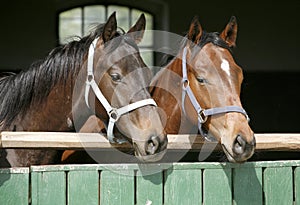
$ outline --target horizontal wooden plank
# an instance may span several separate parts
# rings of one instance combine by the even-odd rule
[[[66,149],[73,149],[96,148],[110,149],[113,148],[127,148],[131,147],[129,143],[125,144],[113,144],[109,143],[105,136],[98,133],[84,133],[50,132],[1,132],[1,146],[4,148],[43,148]]]
[[[267,134],[255,134],[256,140],[256,150],[265,151],[299,151],[300,149],[300,134],[298,133],[269,133]]]
[[[0,136],[1,138],[0,144],[2,148],[42,148],[65,149],[106,149],[117,148],[123,150],[130,149],[132,148],[129,143],[119,144],[113,144],[109,143],[106,137],[98,133],[75,133],[53,132],[1,132]],[[268,133],[266,134],[255,134],[257,143],[256,147],[256,151],[300,151],[300,133]],[[213,147],[217,150],[221,149],[221,145],[211,142],[204,141],[201,136],[193,135],[168,135],[168,149],[173,150],[199,150],[205,147],[209,148]]]

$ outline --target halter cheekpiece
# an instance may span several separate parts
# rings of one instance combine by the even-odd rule
[[[114,137],[113,130],[116,121],[123,115],[141,107],[143,107],[149,105],[157,106],[156,102],[152,99],[151,98],[142,100],[132,103],[120,108],[116,108],[112,107],[101,91],[96,82],[95,82],[93,70],[94,53],[96,46],[97,42],[99,38],[95,38],[97,39],[94,39],[89,48],[88,54],[87,71],[87,76],[85,94],[85,100],[86,104],[90,109],[89,102],[89,92],[90,88],[92,89],[95,95],[105,109],[109,117],[109,121],[107,129],[107,136],[110,143],[118,143],[120,144],[126,142],[126,140],[119,139]]]

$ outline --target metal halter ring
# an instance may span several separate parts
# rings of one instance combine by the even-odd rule
[[[108,114],[109,114],[110,121],[116,122],[118,120],[120,116],[118,114],[116,109],[112,109]]]
[[[186,79],[182,81],[183,90],[186,90],[189,86],[189,81],[190,80]]]
[[[87,82],[89,83],[93,81],[94,79],[94,75],[90,74],[88,75],[87,76]]]
[[[208,118],[209,117],[204,114],[204,110],[201,110],[198,114],[198,118],[200,123],[202,124],[206,122]]]

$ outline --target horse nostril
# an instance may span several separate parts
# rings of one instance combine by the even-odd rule
[[[160,144],[160,140],[158,136],[151,136],[147,142],[146,145],[146,149],[145,149],[147,154],[149,155],[153,155],[154,154],[158,151]]]
[[[244,139],[241,135],[238,135],[234,143],[233,149],[234,153],[239,154],[240,154],[244,153],[246,145],[246,141]]]

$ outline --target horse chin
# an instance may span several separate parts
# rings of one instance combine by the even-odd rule
[[[234,155],[229,152],[224,144],[222,144],[222,147],[225,154],[229,162],[236,163],[243,163],[249,158],[241,158],[238,156],[232,156]]]
[[[137,150],[136,149],[135,154],[136,158],[142,162],[148,163],[149,162],[156,162],[162,159],[165,154],[167,150],[166,149],[162,151],[151,155],[141,155],[139,151]]]
[[[226,142],[226,140],[222,139],[222,135],[219,134],[221,133],[211,131],[207,131],[207,129],[204,129],[204,133],[206,134],[205,139],[211,142],[217,142],[221,144],[223,152],[224,152],[226,156],[228,161],[234,163],[243,163],[247,161],[253,154],[254,152],[254,148],[251,153],[246,154],[246,153],[237,154],[233,153],[232,148],[232,146],[230,146],[230,142]]]

